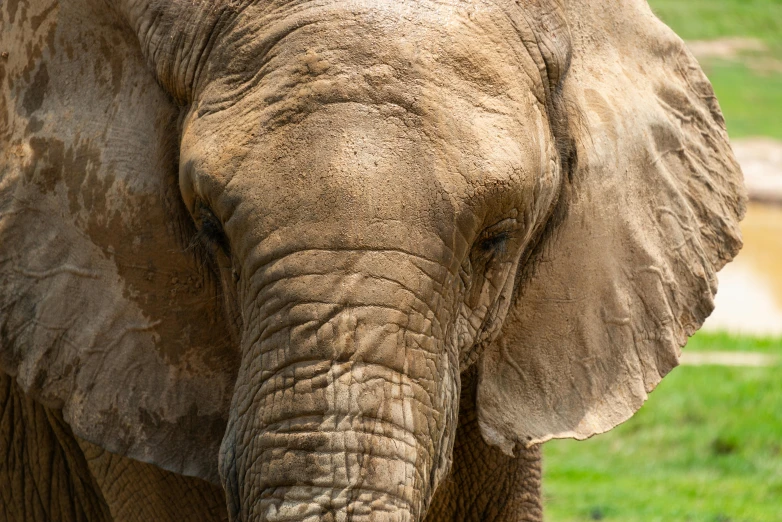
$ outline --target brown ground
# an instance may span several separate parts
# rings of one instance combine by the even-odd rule
[[[776,363],[778,358],[772,355],[766,354],[747,352],[689,352],[685,350],[682,355],[681,364],[693,366],[708,365],[747,367],[764,367],[771,366]]]
[[[782,60],[770,55],[767,45],[758,39],[737,37],[731,37],[712,40],[687,41],[687,46],[699,61],[713,59],[733,61],[739,59],[750,68],[761,74],[778,73],[782,72]]]

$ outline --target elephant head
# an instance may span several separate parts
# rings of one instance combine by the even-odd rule
[[[629,0],[607,7],[597,0],[461,1],[242,1],[82,0],[60,4],[8,2],[3,8],[3,46],[24,49],[1,64],[3,161],[0,194],[0,367],[37,399],[60,408],[76,434],[114,452],[224,485],[231,515],[238,520],[371,519],[420,521],[450,465],[463,371],[478,368],[476,414],[484,440],[507,453],[554,438],[587,438],[629,419],[677,360],[681,347],[711,311],[717,271],[739,251],[744,202],[742,182],[710,84],[679,38],[653,16],[644,0]]]

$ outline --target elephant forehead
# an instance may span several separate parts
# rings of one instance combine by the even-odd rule
[[[370,104],[394,104],[412,113],[442,119],[444,114],[453,114],[455,99],[500,114],[518,113],[518,104],[527,105],[531,97],[542,105],[545,97],[540,58],[531,56],[515,21],[493,3],[377,1],[370,2],[349,2],[303,3],[295,9],[288,4],[282,9],[247,8],[236,20],[232,30],[220,35],[211,51],[195,104],[199,115],[218,113],[237,104],[245,105],[245,113],[260,130],[273,128],[301,117],[325,104],[349,101]],[[248,104],[254,107],[251,117],[246,108]]]

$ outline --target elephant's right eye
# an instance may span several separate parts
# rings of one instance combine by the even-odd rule
[[[209,207],[203,204],[198,204],[196,212],[196,216],[199,227],[198,235],[202,239],[210,246],[218,248],[227,256],[230,257],[230,244],[220,221],[214,214]]]

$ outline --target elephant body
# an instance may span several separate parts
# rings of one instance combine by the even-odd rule
[[[213,521],[228,520],[222,488],[199,479],[169,472],[155,466],[110,453],[74,435],[57,410],[48,408],[26,396],[8,375],[0,377],[0,402],[4,421],[0,438],[5,457],[0,472],[0,482],[3,486],[0,498],[0,513],[6,521],[137,521],[146,520],[165,521],[184,520]]]
[[[0,452],[10,457],[0,464],[0,513],[10,520],[187,520],[277,521],[348,520],[541,520],[539,444],[554,438],[585,439],[629,418],[677,361],[682,347],[712,310],[717,271],[738,253],[746,195],[712,88],[682,41],[653,16],[645,0],[624,0],[609,8],[597,0],[13,0],[0,6]]]
[[[204,480],[167,471],[156,466],[111,453],[74,435],[59,413],[27,397],[8,375],[0,375],[2,414],[3,421],[1,439],[6,459],[0,471],[0,483],[4,484],[1,494],[3,520],[22,521],[34,520],[131,522],[153,520],[157,522],[180,521],[218,522],[228,520],[223,489]],[[464,390],[453,460],[453,468],[448,480],[437,490],[425,522],[455,521],[459,520],[542,521],[540,451],[538,446],[521,450],[516,457],[509,457],[484,442],[480,434],[474,408],[474,386]]]

